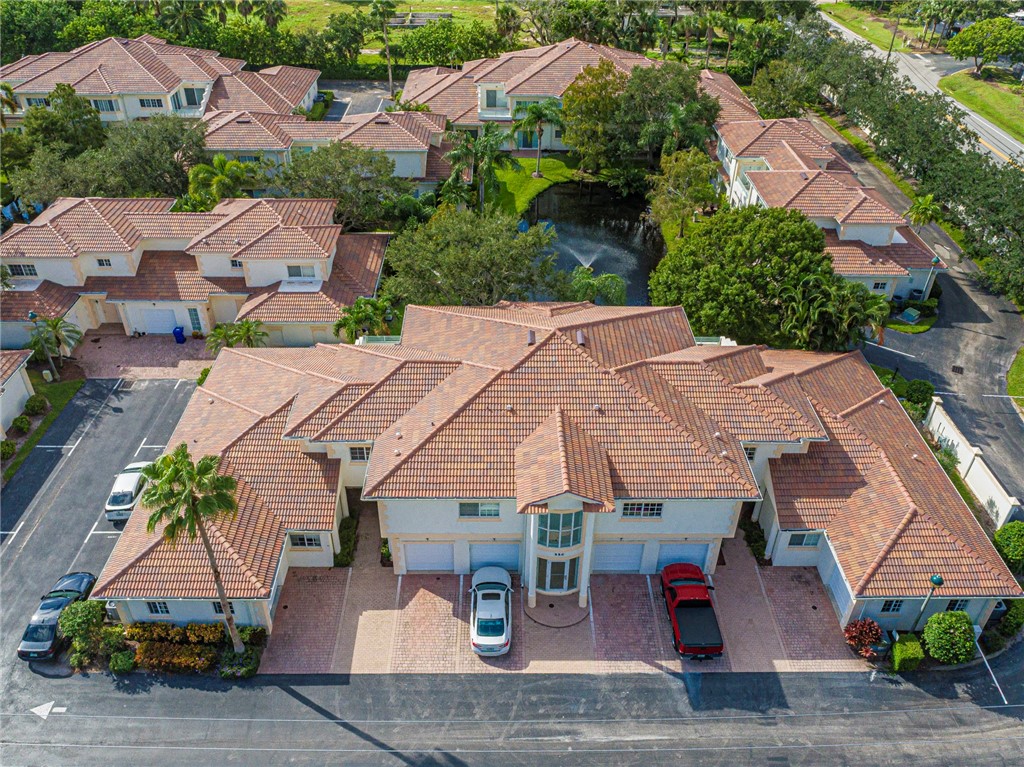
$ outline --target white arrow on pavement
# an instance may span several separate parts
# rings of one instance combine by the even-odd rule
[[[55,701],[51,701],[30,709],[30,711],[44,720],[46,720],[50,714],[52,708],[54,707]]]

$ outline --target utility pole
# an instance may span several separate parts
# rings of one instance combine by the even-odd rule
[[[888,64],[890,60],[893,49],[896,36],[899,28],[900,18],[899,14],[897,14],[896,19],[896,24],[894,28],[886,58],[886,64]]]

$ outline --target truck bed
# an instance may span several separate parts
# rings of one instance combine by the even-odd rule
[[[719,652],[723,645],[723,640],[713,607],[709,605],[701,606],[676,606],[675,614],[680,633],[680,649],[686,652],[697,652],[705,648]]]

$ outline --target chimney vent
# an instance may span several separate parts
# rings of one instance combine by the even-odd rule
[[[578,345],[582,346],[586,346],[586,336],[585,332],[581,329],[576,331],[576,341]]]
[[[527,331],[527,345],[531,346],[536,344],[536,335],[535,331],[531,329]]]
[[[714,431],[714,437],[717,439],[721,439],[721,435],[722,436],[720,431],[716,431],[715,433]]]
[[[913,453],[915,454],[912,454],[912,460],[916,460],[915,461],[919,460],[919,456],[917,453]]]

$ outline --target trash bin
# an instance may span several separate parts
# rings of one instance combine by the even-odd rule
[[[177,326],[173,328],[173,335],[175,339],[178,344],[184,344],[186,340],[185,338],[184,329],[182,326]]]

